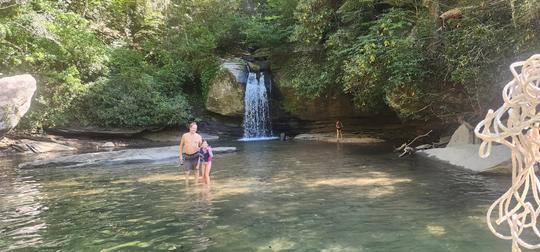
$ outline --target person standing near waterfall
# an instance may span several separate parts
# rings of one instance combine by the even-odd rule
[[[199,150],[202,143],[202,138],[197,132],[197,124],[193,121],[189,126],[189,132],[182,135],[180,142],[179,151],[180,165],[184,165],[185,180],[188,181],[190,171],[194,170],[194,179],[197,181],[199,173],[198,165],[199,163]]]
[[[336,140],[338,143],[341,139],[342,141],[342,136],[343,126],[340,120],[337,120],[336,123]]]

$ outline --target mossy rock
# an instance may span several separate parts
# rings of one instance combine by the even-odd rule
[[[208,93],[205,105],[207,110],[221,115],[235,117],[241,117],[244,113],[244,100],[245,88],[241,82],[240,84],[232,73],[224,69],[221,69],[211,82]]]

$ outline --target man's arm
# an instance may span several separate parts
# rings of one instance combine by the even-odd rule
[[[183,163],[183,157],[182,155],[183,151],[183,147],[185,143],[184,140],[184,135],[182,135],[179,147],[179,158],[181,163]]]

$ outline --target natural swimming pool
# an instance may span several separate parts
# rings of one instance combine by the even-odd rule
[[[20,160],[3,158],[0,162],[0,251],[283,251],[510,251],[510,243],[498,239],[489,232],[485,223],[485,210],[504,190],[510,181],[507,177],[477,175],[452,167],[414,158],[399,158],[385,145],[346,145],[269,141],[265,142],[236,142],[239,152],[216,156],[212,170],[212,185],[206,188],[203,184],[185,183],[177,165],[145,164],[70,169],[56,168],[20,170],[13,167]]]

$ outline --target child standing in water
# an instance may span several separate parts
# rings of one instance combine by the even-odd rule
[[[336,141],[339,142],[339,141],[343,139],[342,138],[343,126],[340,120],[337,120],[336,123]]]
[[[206,140],[202,140],[202,142],[201,147],[199,151],[200,159],[200,163],[202,167],[202,174],[205,185],[210,183],[210,178],[209,176],[211,168],[213,156],[212,150],[207,141]]]

